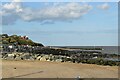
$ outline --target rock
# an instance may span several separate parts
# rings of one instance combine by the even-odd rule
[[[9,58],[11,56],[14,56],[14,54],[8,54]]]
[[[34,57],[37,59],[38,55],[36,53]]]
[[[47,58],[51,57],[48,55],[43,56],[46,58]]]
[[[21,59],[20,55],[19,57],[16,57],[15,60],[21,60]]]
[[[16,53],[16,57],[19,57],[21,55],[17,54]]]
[[[30,55],[25,53],[25,54],[19,56],[23,59],[24,60],[30,59]]]
[[[30,59],[30,55],[25,55],[25,57],[24,55],[25,59]]]
[[[50,59],[46,60],[49,61],[50,61]]]
[[[36,60],[32,57],[31,56],[29,60]]]
[[[4,59],[10,60],[14,60],[14,57],[13,56],[9,56]]]
[[[3,56],[2,55],[3,59],[4,59],[9,56],[7,54]]]
[[[38,60],[42,59],[41,58],[41,56],[39,56],[35,59]]]
[[[54,61],[58,62],[62,62],[62,59],[57,59]]]
[[[18,53],[21,55],[23,55],[23,53]]]
[[[26,60],[26,57],[25,56],[21,56],[21,60]]]
[[[46,59],[47,58],[43,57],[39,60],[42,61],[46,61]]]

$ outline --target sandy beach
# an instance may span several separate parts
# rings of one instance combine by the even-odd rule
[[[80,76],[82,78],[118,78],[118,67],[116,66],[105,66],[89,64],[84,64],[70,63],[66,62],[62,63],[58,62],[53,62],[37,61],[13,61],[3,60],[2,63],[2,77],[5,78],[77,78],[75,77]]]

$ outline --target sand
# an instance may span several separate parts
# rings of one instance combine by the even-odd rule
[[[5,78],[77,78],[75,77],[80,76],[82,78],[118,78],[118,67],[116,66],[105,66],[89,64],[81,64],[65,62],[64,63],[58,62],[54,62],[38,61],[13,61],[3,60],[2,63],[2,77]]]

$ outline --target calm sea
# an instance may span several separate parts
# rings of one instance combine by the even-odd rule
[[[112,54],[118,54],[118,46],[53,46],[56,47],[61,47],[74,48],[102,48],[103,50],[102,51],[103,53]]]

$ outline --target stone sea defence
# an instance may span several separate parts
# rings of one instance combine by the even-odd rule
[[[63,48],[58,47],[44,46],[43,44],[34,42],[35,41],[30,40],[28,36],[19,36],[15,35],[9,36],[7,34],[3,34],[1,35],[2,39],[1,42],[2,44],[0,46],[0,51],[2,55],[1,55],[2,57],[1,58],[5,60],[31,60],[48,61],[65,62],[79,63],[94,64],[103,65],[118,66],[120,61],[119,62],[118,57],[120,57],[120,55],[114,54],[103,54],[103,51],[101,51],[105,49],[99,48],[75,48],[61,47]]]

